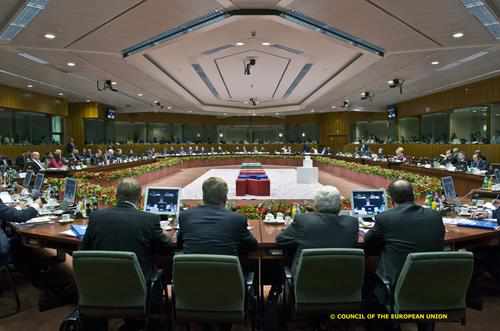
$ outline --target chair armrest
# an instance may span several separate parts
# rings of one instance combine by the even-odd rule
[[[254,272],[250,272],[246,274],[245,275],[245,285],[248,287],[253,287],[254,285],[255,274]]]
[[[152,274],[148,284],[150,288],[153,288],[155,284],[163,279],[165,274],[163,269],[158,269]]]
[[[284,272],[285,280],[286,284],[291,285],[289,286],[293,285],[293,275],[290,268],[288,267],[284,267]]]
[[[375,274],[378,280],[383,287],[385,291],[386,297],[387,298],[389,302],[387,302],[381,303],[385,305],[383,306],[389,305],[392,311],[392,308],[393,310],[394,300],[391,285],[389,280],[386,279],[377,274]]]

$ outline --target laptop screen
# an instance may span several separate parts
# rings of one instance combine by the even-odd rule
[[[144,211],[160,215],[178,216],[180,204],[180,188],[168,187],[148,187],[146,189]]]
[[[64,192],[64,196],[63,201],[71,205],[75,203],[76,194],[77,186],[76,180],[73,178],[66,178],[65,181]]]
[[[382,190],[352,190],[352,211],[353,215],[360,216],[374,216],[386,210],[387,208],[387,202],[385,194],[385,190],[381,189]]]
[[[42,187],[44,180],[44,174],[42,173],[40,173],[36,175],[33,187],[33,190],[40,191]]]
[[[31,184],[33,173],[33,171],[27,171],[23,181],[23,187],[28,189]]]
[[[457,198],[457,195],[455,190],[453,177],[449,176],[441,178],[441,182],[445,197],[447,201],[451,201]]]

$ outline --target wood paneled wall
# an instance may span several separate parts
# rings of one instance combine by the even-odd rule
[[[320,143],[331,146],[335,150],[341,150],[344,146],[350,142],[351,133],[353,125],[356,121],[371,121],[385,119],[387,114],[383,113],[355,112],[331,112],[333,113],[322,114],[320,117]]]
[[[287,117],[233,117],[222,117],[198,115],[170,114],[158,113],[151,113],[129,114],[117,114],[117,121],[132,122],[168,123],[185,123],[205,125],[242,125],[247,124],[262,125],[285,124],[297,124],[315,122],[320,122],[320,115],[314,114],[289,116]]]
[[[500,103],[500,76],[488,79],[447,90],[400,103],[397,105],[399,117],[415,116],[427,113],[448,111],[453,109],[485,104]]]
[[[26,111],[44,113],[55,115],[64,116],[68,116],[68,104],[66,100],[59,98],[44,95],[25,90],[0,85],[0,107],[9,108],[9,109]]]

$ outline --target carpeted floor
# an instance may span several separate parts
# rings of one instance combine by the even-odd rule
[[[0,331],[57,331],[61,321],[74,307],[66,306],[40,313],[37,308],[38,290],[31,286],[19,273],[16,278],[21,298],[22,306],[22,312],[12,317],[0,319]],[[483,311],[468,310],[467,325],[463,327],[457,324],[439,324],[435,330],[442,331],[462,330],[473,331],[496,330],[500,329],[500,286],[491,279],[485,279],[482,283],[485,301]],[[151,184],[155,186],[177,186],[184,187],[206,172],[210,168],[185,169],[178,173]],[[349,197],[352,190],[356,188],[367,188],[362,186],[320,171],[320,183],[324,185],[335,185],[345,197]],[[9,311],[12,306],[12,301],[8,296],[8,291],[0,292],[0,315]],[[122,322],[113,320],[110,324],[110,331],[117,331]],[[303,329],[300,324],[290,323],[289,330],[296,330]],[[416,330],[415,325],[404,325],[403,330]],[[241,326],[235,326],[232,330],[249,330],[249,327]],[[357,326],[355,330],[364,330],[362,326]],[[283,168],[281,167],[269,167],[273,168]]]

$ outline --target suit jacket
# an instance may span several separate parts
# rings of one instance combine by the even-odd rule
[[[480,170],[487,170],[488,168],[488,162],[483,159],[480,159],[476,161],[471,161],[470,167],[476,168]]]
[[[257,241],[247,227],[247,220],[245,216],[233,212],[221,207],[212,205],[204,205],[181,212],[178,222],[179,226],[178,234],[177,238],[179,247],[183,249],[184,253],[201,254],[239,255],[241,250],[250,250],[256,248]]]
[[[138,259],[146,279],[148,279],[154,269],[153,256],[163,253],[170,248],[171,244],[169,238],[165,236],[160,226],[160,216],[148,213],[137,210],[133,205],[126,202],[119,202],[116,207],[98,210],[90,214],[88,226],[80,247],[81,250],[127,251],[134,252]]]
[[[358,221],[355,217],[323,213],[308,213],[296,216],[293,222],[284,230],[279,234],[276,240],[279,245],[289,249],[296,250],[292,266],[293,273],[295,273],[296,265],[302,249],[315,248],[354,248],[358,241],[358,234],[359,228]]]
[[[36,217],[39,213],[35,209],[31,207],[21,210],[17,210],[16,208],[10,207],[6,205],[0,200],[0,222],[25,222],[32,218]]]
[[[26,165],[26,169],[30,169],[32,170],[36,173],[41,172],[39,171],[44,170],[44,166],[42,162],[39,160],[30,160]]]
[[[10,207],[6,205],[0,200],[0,255],[7,255],[9,251],[9,247],[10,245],[9,240],[4,232],[5,224],[7,222],[25,222],[32,218],[37,216],[38,212],[34,208],[30,207],[22,210],[18,210],[15,208]],[[4,256],[0,256],[1,259]]]
[[[439,251],[444,248],[444,244],[445,228],[440,214],[432,209],[425,208],[413,203],[405,203],[399,205],[395,208],[391,209],[376,216],[374,228],[365,234],[365,246],[368,251],[373,250],[381,250],[380,258],[377,269],[377,274],[384,279],[389,281],[392,287],[395,283],[408,254],[414,252]]]

